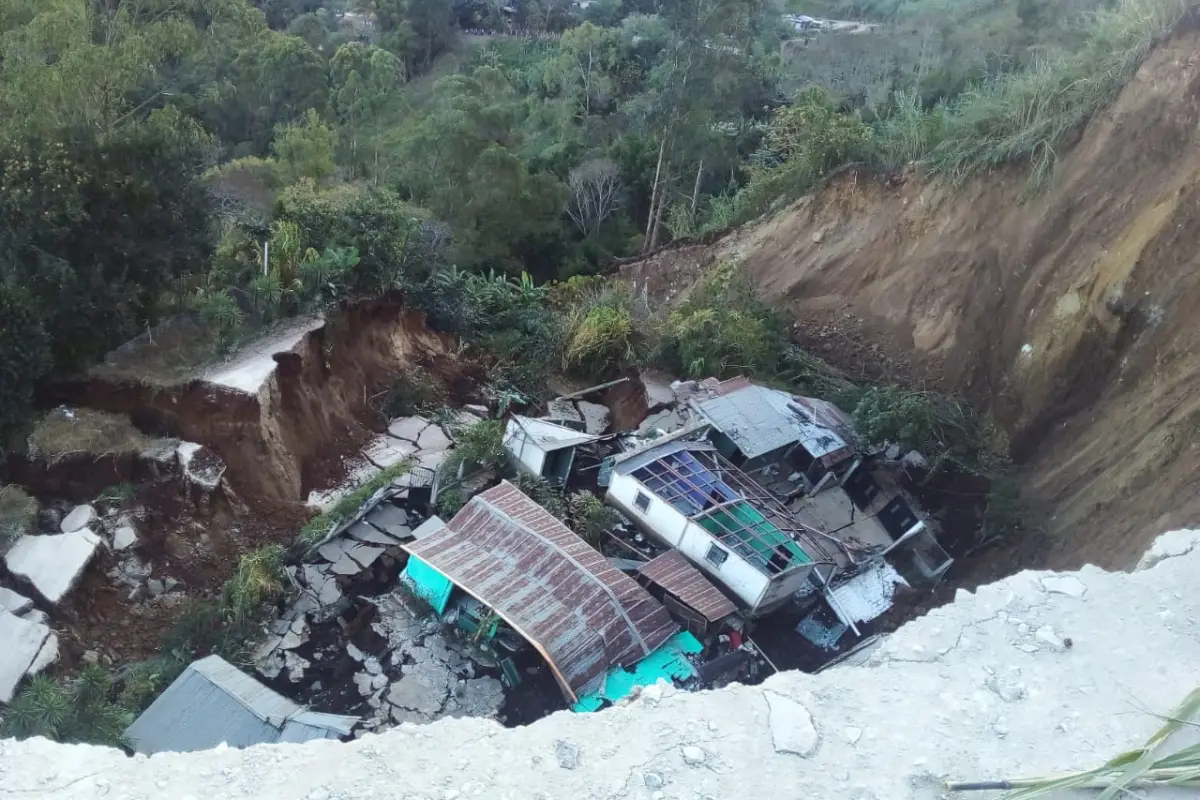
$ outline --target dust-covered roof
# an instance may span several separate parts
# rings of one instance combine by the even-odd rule
[[[799,442],[815,458],[824,458],[849,447],[845,432],[835,431],[836,414],[844,420],[844,416],[829,404],[756,385],[746,385],[720,396],[694,401],[694,406],[700,414],[734,443],[746,458],[754,458]]]
[[[219,657],[212,655],[191,664],[135,721],[125,732],[138,753],[187,752],[211,749],[222,743],[237,748],[266,743],[308,741],[314,739],[336,739],[351,732],[358,718],[312,712],[273,691]]]
[[[513,415],[508,424],[508,439],[516,438],[517,431],[523,431],[526,437],[541,449],[547,452],[594,442],[599,437],[578,431],[568,427],[544,420],[517,415]]]
[[[507,481],[473,498],[441,531],[403,546],[492,609],[543,653],[574,700],[596,688],[611,665],[631,665],[654,651],[678,630],[664,607],[632,579],[610,565],[604,557],[553,516]]]

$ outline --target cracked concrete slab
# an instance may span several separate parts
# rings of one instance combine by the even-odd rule
[[[419,798],[486,797],[492,800],[543,798],[708,798],[778,796],[781,788],[800,797],[860,800],[932,800],[946,796],[942,780],[993,780],[1090,768],[1145,741],[1196,684],[1195,664],[1200,663],[1200,596],[1193,587],[1200,568],[1200,531],[1178,557],[1165,556],[1149,570],[1109,574],[1088,566],[1074,577],[1087,587],[1081,598],[1048,591],[1040,583],[1049,573],[1025,573],[969,593],[896,631],[864,666],[839,666],[815,675],[782,672],[758,686],[688,694],[663,686],[646,688],[636,700],[595,714],[558,713],[522,728],[506,729],[494,721],[475,718],[443,719],[429,725],[406,725],[347,744],[330,741],[130,758],[113,749],[55,744],[44,739],[0,742],[4,791],[31,800],[92,798],[116,788],[127,797],[220,797],[230,800],[389,796]],[[820,740],[808,758],[776,749],[781,727],[804,721],[795,706],[804,707]],[[1060,652],[1044,647],[1028,654],[1012,646],[1022,624],[1029,642],[1045,626],[1074,644]],[[1006,702],[988,683],[1022,687],[1023,698]],[[1192,790],[1156,791],[1146,797],[1161,800],[1189,797]],[[703,750],[703,765],[686,764],[684,747]],[[393,718],[406,724],[421,718],[400,708]],[[803,734],[794,749],[807,750]]]

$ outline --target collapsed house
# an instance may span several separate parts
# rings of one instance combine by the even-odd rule
[[[799,592],[828,584],[839,569],[837,552],[815,532],[796,522],[781,502],[722,456],[712,443],[686,438],[706,431],[704,427],[685,429],[648,446],[613,457],[605,499],[628,516],[647,533],[680,552],[738,599],[747,616],[759,616],[779,607]]]
[[[147,755],[163,752],[187,752],[211,749],[223,743],[234,748],[281,742],[297,743],[318,739],[337,739],[349,735],[359,719],[355,717],[313,712],[278,694],[216,655],[210,655],[191,664],[127,729],[125,735],[136,752]]]
[[[597,441],[599,437],[579,431],[567,426],[546,420],[514,415],[507,422],[504,441],[505,449],[514,462],[516,467],[536,477],[545,479],[554,484],[563,485],[571,475],[577,447]]]
[[[603,688],[607,672],[614,667],[632,666],[652,655],[680,631],[664,606],[551,514],[506,481],[474,497],[443,529],[403,546],[410,556],[404,578],[436,611],[445,612],[456,589],[486,607],[542,656],[566,697],[573,703]]]

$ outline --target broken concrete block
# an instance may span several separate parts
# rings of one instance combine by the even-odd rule
[[[91,525],[97,518],[97,513],[94,507],[90,505],[78,505],[62,520],[61,527],[62,533],[71,533]]]
[[[7,611],[12,614],[17,615],[23,614],[33,608],[33,602],[28,598],[12,590],[0,586],[0,610]]]
[[[399,543],[400,539],[387,534],[368,523],[361,521],[350,526],[346,531],[347,535],[356,541],[387,546],[391,546]]]
[[[47,535],[26,536],[19,539],[5,556],[5,563],[12,574],[26,579],[49,603],[56,604],[73,588],[100,544],[100,538],[88,528],[83,528],[70,533]]]
[[[386,548],[362,544],[356,544],[346,549],[346,554],[363,568],[369,567],[378,557],[384,553]]]
[[[418,416],[395,419],[389,426],[388,431],[391,436],[414,443],[418,441],[420,434],[431,424],[429,419]]]
[[[59,654],[59,644],[57,635],[53,632],[50,632],[37,655],[34,659],[26,673],[32,675],[37,674],[58,660]]]
[[[163,581],[156,579],[150,579],[146,584],[149,595],[153,598],[159,597],[166,592],[165,584]]]
[[[439,426],[430,425],[421,432],[417,441],[417,445],[418,449],[424,452],[440,452],[449,448],[451,444],[451,440]]]
[[[667,406],[673,405],[676,401],[676,394],[671,385],[671,378],[657,373],[644,372],[639,375],[645,391],[649,411],[655,411]]]
[[[467,404],[462,408],[466,411],[480,418],[485,419],[489,416],[489,410],[487,406],[470,404]]]
[[[385,469],[400,463],[413,454],[415,448],[411,442],[406,442],[388,435],[379,435],[370,441],[362,450],[362,455],[368,460],[380,468]]]
[[[311,664],[311,662],[291,651],[284,652],[284,664],[288,672],[289,680],[294,683],[300,681],[303,677],[305,671]]]
[[[398,536],[407,531],[408,516],[404,509],[389,503],[385,502],[380,504],[365,516],[365,520],[373,526],[383,532]]]
[[[355,575],[362,571],[363,567],[347,553],[343,553],[343,555],[329,567],[331,573],[338,575]]]
[[[123,525],[114,532],[112,542],[112,547],[114,551],[119,551],[127,549],[137,544],[138,538],[135,529],[129,525]]]
[[[44,646],[51,633],[50,628],[43,624],[26,620],[4,611],[0,611],[0,640],[4,645],[0,650],[0,703],[8,703],[12,700],[16,687],[42,652]]]
[[[340,539],[336,539],[321,546],[317,551],[320,556],[327,561],[332,562],[336,562],[341,559],[345,551],[344,540]]]
[[[448,453],[443,450],[438,452],[421,452],[417,457],[417,465],[424,468],[435,472],[448,457]]]
[[[586,433],[594,435],[600,435],[606,432],[609,426],[611,418],[611,412],[605,405],[579,400],[576,404],[583,419]]]
[[[226,468],[222,459],[210,449],[199,444],[191,442],[181,442],[176,449],[176,455],[185,479],[207,491],[212,491],[218,486]]]

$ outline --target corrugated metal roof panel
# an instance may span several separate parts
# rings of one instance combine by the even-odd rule
[[[529,439],[543,450],[547,452],[597,441],[598,437],[541,419],[514,415],[509,422],[510,431],[514,428],[522,430]]]
[[[750,385],[720,396],[697,402],[694,407],[715,427],[731,439],[746,458],[754,458],[796,443],[802,444],[809,453],[817,458],[832,454],[848,446],[840,433],[815,421],[809,421],[806,416],[816,417],[816,401],[760,386]],[[827,413],[821,413],[823,420],[828,421]],[[820,412],[827,412],[823,404]]]
[[[356,718],[306,712],[302,707],[279,695],[217,656],[209,656],[190,665],[125,732],[137,752],[147,754],[162,752],[187,752],[210,749],[223,742],[235,748],[282,741],[305,741],[315,738],[336,738],[354,725]]]
[[[677,550],[669,550],[639,568],[640,574],[662,587],[709,620],[714,622],[736,612],[736,606]]]
[[[441,531],[403,547],[440,571],[499,614],[542,650],[576,698],[593,688],[613,664],[629,665],[651,653],[678,630],[664,607],[632,579],[611,566],[601,554],[513,485],[505,482],[473,498]]]

